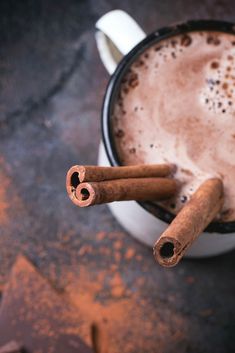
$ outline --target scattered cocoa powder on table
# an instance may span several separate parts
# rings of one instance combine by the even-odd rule
[[[0,309],[0,346],[6,344],[12,340],[16,340],[22,343],[26,351],[34,353],[62,353],[66,352],[75,353],[88,353],[93,351],[81,339],[79,335],[80,329],[80,317],[79,310],[74,310],[59,293],[56,292],[48,281],[42,277],[32,264],[24,256],[19,256],[14,265],[8,282],[5,288]]]
[[[4,161],[2,157],[0,155],[0,225],[6,225],[6,224],[8,221],[8,210],[10,202],[7,197],[7,190],[10,186],[10,181],[3,169],[4,165]]]

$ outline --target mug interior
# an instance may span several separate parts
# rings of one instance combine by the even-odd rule
[[[102,133],[102,137],[104,145],[109,161],[112,166],[120,166],[121,164],[115,146],[112,133],[111,120],[113,104],[116,100],[116,95],[122,79],[129,68],[139,55],[149,47],[161,41],[176,35],[178,35],[194,31],[214,31],[233,34],[235,35],[235,24],[221,21],[209,20],[195,20],[182,23],[163,28],[156,31],[149,35],[135,47],[122,59],[113,75],[111,77],[105,94],[102,111],[101,127]],[[164,222],[169,223],[174,219],[175,215],[162,207],[152,202],[138,202],[143,208]],[[230,221],[228,222],[213,222],[204,230],[208,232],[225,233],[230,233],[235,232],[235,221]]]

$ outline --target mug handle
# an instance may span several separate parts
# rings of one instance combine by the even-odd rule
[[[109,74],[112,74],[115,70],[119,62],[122,58],[126,54],[143,39],[147,36],[145,33],[131,16],[130,16],[125,12],[121,10],[114,10],[109,12],[103,16],[97,21],[96,26],[97,30],[95,36],[96,42],[100,57],[102,62]]]

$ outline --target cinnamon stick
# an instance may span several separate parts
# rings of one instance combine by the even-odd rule
[[[175,218],[166,230],[160,237],[154,246],[153,250],[155,259],[162,265],[168,267],[175,266],[181,259],[188,248],[214,218],[221,209],[223,204],[223,185],[221,180],[217,178],[213,178],[206,181],[199,187],[192,197]]]
[[[76,188],[80,183],[87,182],[96,182],[100,181],[120,179],[133,178],[156,177],[163,177],[168,176],[174,171],[175,167],[173,164],[156,164],[154,165],[144,165],[124,166],[112,167],[90,166],[76,165],[70,168],[67,174],[66,181],[66,186],[68,194],[74,193]]]
[[[74,196],[72,200],[75,204],[81,207],[85,207],[97,204],[101,204],[116,201],[125,201],[129,200],[146,201],[152,200],[157,201],[163,200],[172,197],[177,191],[178,184],[175,180],[167,178],[133,178],[131,179],[125,179],[111,180],[98,182],[82,183],[77,186]]]

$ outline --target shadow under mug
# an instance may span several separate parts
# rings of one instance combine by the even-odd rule
[[[152,33],[144,38],[144,33],[133,20],[127,14],[120,10],[115,10],[105,15],[96,23],[99,30],[96,37],[97,43],[101,58],[109,73],[113,73],[110,79],[105,95],[102,112],[101,123],[103,145],[100,146],[99,159],[99,164],[116,166],[121,164],[114,144],[111,123],[113,105],[116,100],[118,90],[123,77],[131,65],[142,52],[161,41],[174,36],[183,34],[194,31],[213,31],[234,34],[235,39],[235,25],[227,22],[211,20],[194,20],[162,28]],[[151,247],[175,216],[158,205],[151,202],[143,202],[129,201],[127,202],[116,202],[109,205],[111,210],[114,215],[129,233]],[[216,255],[230,250],[235,248],[235,222],[212,222],[206,229],[203,235],[198,238],[186,255],[197,257]],[[137,26],[138,35],[142,40],[138,43],[136,37],[131,41],[132,49],[120,60],[122,55],[112,40],[120,43],[120,36],[115,38],[112,34],[116,32],[117,27],[122,27],[122,31],[125,32],[125,28],[129,23],[128,27]],[[111,39],[108,36],[109,28],[112,23]],[[115,58],[117,62],[119,57],[120,61],[115,69]],[[102,26],[102,18],[104,21],[105,26]],[[114,24],[113,18],[116,18],[116,24]],[[151,227],[146,223],[151,222]]]

